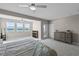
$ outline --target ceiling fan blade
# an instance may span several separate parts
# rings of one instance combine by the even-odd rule
[[[47,8],[47,6],[45,5],[36,5],[36,7],[41,8]]]
[[[19,7],[29,7],[29,5],[19,5]]]

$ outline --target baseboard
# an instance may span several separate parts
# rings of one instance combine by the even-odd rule
[[[79,46],[79,42],[72,42],[72,44],[77,45]]]
[[[51,39],[55,39],[53,37],[49,37]]]

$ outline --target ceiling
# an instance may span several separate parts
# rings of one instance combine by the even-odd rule
[[[41,18],[48,20],[52,20],[60,18],[74,15],[79,14],[79,3],[37,3],[35,4],[39,4],[44,5],[42,4],[47,5],[47,8],[36,8],[38,9],[34,12],[28,8],[22,8],[18,6],[22,4],[27,4],[25,3],[0,3],[0,9],[3,9],[15,12],[20,13],[22,14],[31,16]]]

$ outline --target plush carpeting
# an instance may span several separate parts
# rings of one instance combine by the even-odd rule
[[[79,56],[79,46],[72,45],[58,41],[51,39],[44,39],[46,40],[41,40],[42,44],[43,43],[52,49],[54,49],[57,53],[58,56]]]

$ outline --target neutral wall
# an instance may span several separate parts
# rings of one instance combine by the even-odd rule
[[[62,31],[71,30],[73,33],[73,41],[75,42],[79,42],[79,15],[74,15],[72,16],[59,19],[55,19],[57,20],[51,22],[50,25],[50,32],[49,30],[50,34],[50,37],[53,38],[54,38],[54,31],[57,30]]]
[[[39,31],[38,32],[38,38],[40,41],[41,37],[41,21],[32,20],[33,22],[33,30]]]
[[[32,32],[33,30],[38,31],[38,38],[40,41],[41,37],[41,22],[43,21],[39,20],[30,19],[26,18],[23,18],[23,20],[30,22],[32,22]]]
[[[49,25],[49,36],[50,38],[54,38],[54,24],[52,20]]]

